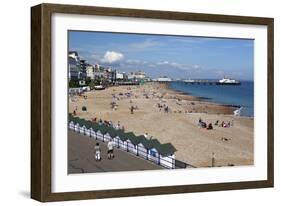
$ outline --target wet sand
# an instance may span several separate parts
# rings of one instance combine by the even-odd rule
[[[157,139],[162,143],[172,143],[177,150],[175,154],[177,159],[198,167],[206,167],[211,166],[212,153],[215,153],[216,166],[239,165],[253,165],[253,144],[254,142],[253,135],[254,122],[252,118],[244,117],[236,117],[232,115],[235,108],[218,104],[202,101],[198,98],[169,89],[166,84],[152,83],[148,83],[138,86],[127,86],[111,87],[99,91],[95,90],[84,93],[87,97],[80,96],[70,97],[69,102],[69,112],[71,113],[77,108],[77,116],[90,120],[94,118],[111,121],[115,124],[120,123],[125,129],[125,131],[131,131],[138,135],[147,134]],[[207,123],[212,123],[214,128],[213,130],[207,130],[204,128],[198,128],[198,121],[200,118]],[[226,122],[233,122],[233,127],[225,128],[214,125],[217,120]],[[166,105],[169,108],[167,113],[163,110]],[[133,114],[131,114],[131,105],[135,108]],[[87,106],[87,111],[82,111],[83,106]],[[113,108],[111,102],[115,102],[116,106]],[[159,106],[165,106],[160,109]]]

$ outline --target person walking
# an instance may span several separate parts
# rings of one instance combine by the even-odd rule
[[[100,143],[96,143],[94,150],[95,148],[95,159],[96,161],[100,161],[101,159],[101,150],[99,144]]]
[[[108,143],[107,147],[108,149],[108,153],[107,151],[108,155],[108,159],[110,160],[114,158],[113,148],[114,144],[113,146],[113,142],[111,139]]]

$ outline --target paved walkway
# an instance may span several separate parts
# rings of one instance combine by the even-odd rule
[[[94,147],[96,143],[96,139],[68,130],[68,174],[83,173],[105,172],[122,171],[150,170],[163,169],[163,167],[124,151],[114,148],[114,159],[110,160],[107,159],[107,150],[106,143],[99,141],[101,149],[101,155],[102,161],[95,161],[95,154]]]

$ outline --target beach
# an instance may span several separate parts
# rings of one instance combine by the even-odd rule
[[[147,133],[149,137],[157,139],[162,143],[171,143],[177,150],[175,154],[176,159],[187,163],[197,167],[208,167],[212,165],[212,155],[214,152],[215,162],[215,166],[251,165],[254,164],[253,158],[254,130],[254,122],[253,118],[247,117],[239,117],[233,116],[233,111],[238,108],[218,104],[196,97],[179,92],[171,89],[165,84],[153,82],[148,82],[143,85],[129,86],[115,86],[109,87],[104,90],[93,90],[85,93],[80,96],[75,96],[69,97],[69,112],[72,113],[76,109],[76,116],[89,120],[100,119],[108,121],[112,121],[116,126],[119,123],[124,128],[126,132],[133,132],[137,135],[142,135]],[[199,119],[207,123],[212,123],[214,129],[199,128],[198,123]],[[219,126],[222,121],[232,124],[227,128]],[[82,111],[83,106],[87,107],[87,111]],[[219,120],[219,124],[215,125],[216,120]]]

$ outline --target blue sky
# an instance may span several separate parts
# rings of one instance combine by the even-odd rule
[[[219,79],[225,76],[232,78],[243,80],[253,80],[253,52],[254,40],[242,39],[213,38],[181,36],[151,35],[112,33],[99,32],[69,31],[69,50],[76,50],[80,56],[92,64],[100,64],[106,66],[110,66],[120,71],[128,72],[141,70],[146,72],[149,76],[153,78],[161,76],[168,76],[174,78],[181,78],[185,79],[192,78],[212,78]]]

